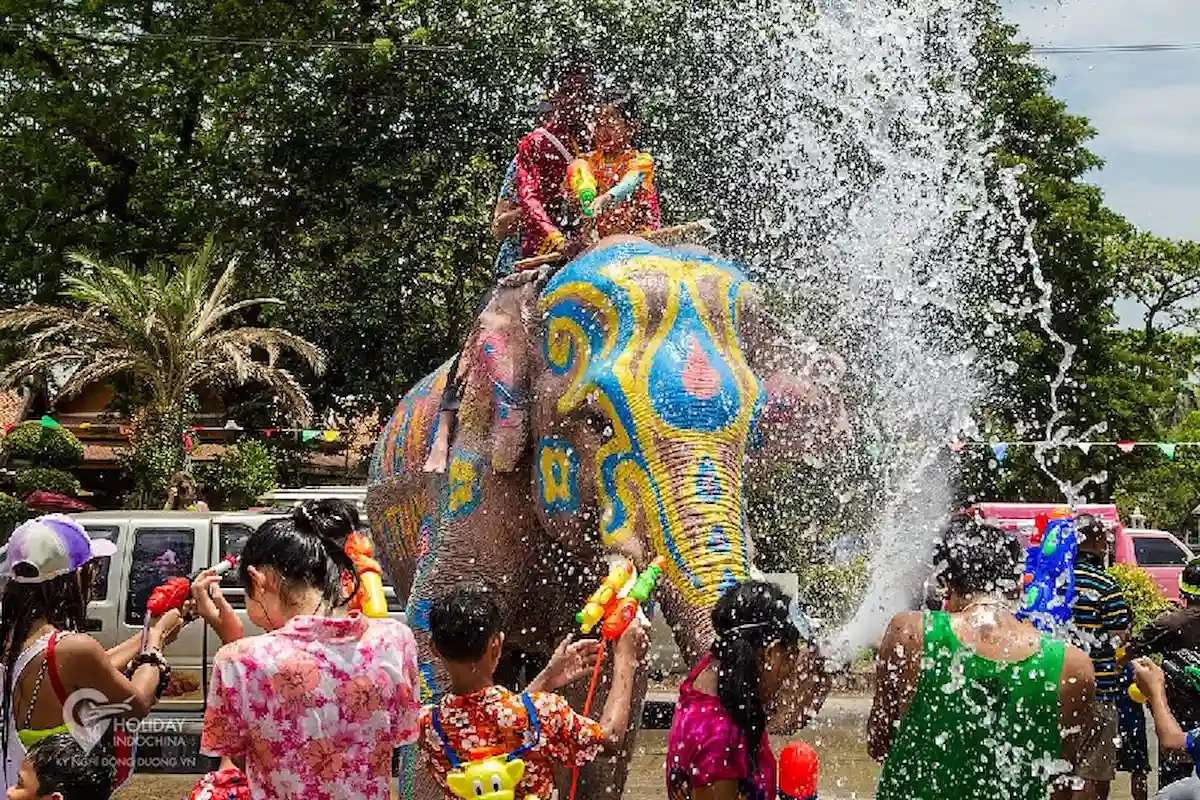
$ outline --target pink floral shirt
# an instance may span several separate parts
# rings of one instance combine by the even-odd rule
[[[213,756],[243,756],[252,796],[258,800],[305,798],[309,800],[388,800],[393,748],[416,741],[419,707],[416,645],[411,631],[397,620],[368,618],[356,613],[346,618],[295,617],[279,630],[229,643],[216,653],[201,745],[203,753]]]

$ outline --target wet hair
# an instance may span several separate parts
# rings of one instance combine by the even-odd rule
[[[491,592],[484,587],[475,585],[465,585],[455,588],[434,600],[430,608],[429,623],[433,645],[442,657],[451,661],[476,661],[483,657],[492,638],[501,632],[499,607]]]
[[[1075,519],[1076,534],[1080,544],[1089,544],[1102,543],[1107,545],[1108,530],[1100,519],[1090,514],[1080,514]]]
[[[959,514],[952,517],[943,528],[934,546],[934,562],[938,567],[939,579],[946,587],[964,595],[1001,592],[1009,595],[1019,587],[1023,560],[1022,546],[1016,537],[993,525],[983,522],[968,514]]]
[[[790,649],[798,648],[802,639],[800,632],[790,618],[791,599],[775,584],[758,581],[747,581],[731,587],[719,600],[711,614],[716,637],[710,652],[717,660],[718,699],[744,736],[752,770],[755,766],[762,738],[767,728],[767,711],[760,696],[760,656],[771,644],[778,642]]]
[[[634,129],[638,128],[640,124],[639,105],[636,97],[629,89],[619,89],[608,92],[603,96],[598,104],[599,108],[613,107],[619,112],[627,125]]]
[[[46,738],[28,752],[27,757],[31,763],[39,783],[39,796],[47,796],[56,791],[66,800],[104,800],[113,794],[115,778],[113,760],[104,748],[97,748],[87,753],[69,733],[59,733]]]
[[[354,506],[342,499],[307,500],[295,507],[289,516],[269,520],[248,538],[239,560],[239,575],[248,595],[253,594],[253,584],[249,578],[249,568],[271,568],[279,575],[284,598],[308,587],[320,590],[325,603],[331,609],[347,604],[358,589],[359,577],[352,561],[345,551],[346,538],[360,527],[359,516]],[[352,576],[352,585],[348,592],[342,575]]]
[[[15,684],[20,676],[14,674],[14,668],[36,621],[43,619],[59,630],[83,631],[97,565],[90,561],[80,569],[44,582],[24,583],[9,579],[5,584],[0,599],[0,660],[4,668],[3,688],[0,697],[0,752],[8,752],[8,740],[9,726],[4,723],[14,715],[13,699]],[[23,565],[15,565],[14,570],[20,576]]]

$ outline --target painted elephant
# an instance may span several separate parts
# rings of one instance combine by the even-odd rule
[[[823,445],[845,432],[845,415],[837,385],[841,361],[810,348],[791,346],[764,313],[756,290],[734,265],[704,252],[664,249],[630,237],[610,238],[555,273],[513,276],[496,289],[465,346],[459,368],[462,401],[447,475],[422,472],[449,366],[423,379],[401,400],[374,453],[367,506],[383,558],[400,592],[408,595],[408,618],[421,646],[423,688],[430,698],[442,681],[430,651],[427,630],[430,600],[460,580],[482,580],[497,588],[505,613],[512,666],[545,657],[574,624],[574,613],[607,570],[606,555],[619,552],[642,567],[656,554],[667,558],[666,580],[659,590],[662,611],[685,657],[691,662],[712,643],[709,611],[724,588],[749,576],[753,556],[742,497],[751,449],[764,460],[819,455]],[[598,763],[583,773],[580,797],[620,797],[627,758]],[[646,684],[643,674],[635,706],[640,710]]]

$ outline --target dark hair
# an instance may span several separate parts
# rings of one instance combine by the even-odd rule
[[[934,546],[934,562],[937,566],[939,578],[944,585],[962,594],[1005,592],[1009,593],[1019,588],[1023,559],[1022,547],[1016,537],[993,525],[983,522],[968,514],[959,514],[952,517],[943,528]]]
[[[39,783],[39,796],[47,796],[54,792],[60,792],[65,800],[104,800],[113,794],[115,777],[113,760],[102,747],[86,753],[75,739],[68,733],[59,733],[46,738],[29,751],[27,756],[32,764]]]
[[[637,128],[640,123],[639,106],[636,96],[628,89],[618,89],[606,93],[598,104],[599,108],[613,107],[620,113],[626,124],[633,128]]]
[[[6,582],[0,600],[0,660],[4,668],[3,692],[0,696],[0,751],[7,752],[9,727],[5,723],[14,713],[13,703],[14,685],[20,676],[14,674],[16,663],[36,620],[43,619],[59,630],[83,631],[96,567],[95,562],[89,562],[80,569],[41,583],[24,583],[11,579]],[[22,564],[14,568],[20,574]]]
[[[248,538],[239,560],[239,574],[249,596],[254,590],[248,571],[251,566],[258,568],[270,567],[281,577],[284,596],[307,587],[319,589],[327,606],[334,608],[347,604],[358,589],[359,577],[352,561],[345,551],[346,538],[359,528],[359,516],[354,506],[343,499],[307,500],[294,508],[290,516],[269,520]],[[347,594],[342,575],[350,575],[353,580],[353,587]]]
[[[441,656],[452,661],[473,661],[482,658],[493,637],[500,632],[500,611],[491,591],[481,586],[464,585],[456,588],[434,600],[430,608],[429,621],[432,643]]]
[[[1186,565],[1181,574],[1180,580],[1181,586],[1181,593],[1187,598],[1194,601],[1200,601],[1200,594],[1196,594],[1182,590],[1182,585],[1185,584],[1191,587],[1196,587],[1200,588],[1200,558],[1190,560]]]
[[[172,510],[181,510],[185,508],[188,500],[195,501],[200,500],[200,493],[198,485],[194,477],[188,471],[179,471],[172,475],[167,488],[176,490],[176,494],[170,500]]]
[[[763,651],[775,641],[789,648],[798,648],[802,637],[789,615],[791,600],[776,584],[758,581],[747,581],[730,588],[720,599],[711,613],[716,636],[711,652],[718,661],[718,698],[745,738],[751,768],[755,767],[758,753],[767,724],[767,712],[759,693],[759,658]]]
[[[1080,514],[1075,519],[1076,535],[1080,544],[1101,542],[1107,544],[1108,531],[1101,520],[1090,514]]]

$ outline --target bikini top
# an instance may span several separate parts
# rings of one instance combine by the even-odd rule
[[[522,702],[525,708],[529,722],[529,729],[526,733],[524,744],[503,757],[507,761],[516,760],[535,747],[540,739],[540,722],[537,711],[530,696],[527,692],[521,695]],[[431,718],[432,726],[440,741],[447,758],[453,770],[460,770],[463,765],[449,741],[440,723],[440,709],[435,705],[432,711]]]
[[[56,644],[63,632],[57,631],[40,639],[24,651],[15,666],[14,673],[18,679],[32,658],[45,650],[46,654],[33,689],[32,696],[21,728],[17,732],[17,736],[27,750],[54,734],[69,732],[65,723],[47,729],[33,729],[29,727],[43,681],[48,676],[53,690],[60,703],[65,705],[67,693],[59,678],[56,660]]]

